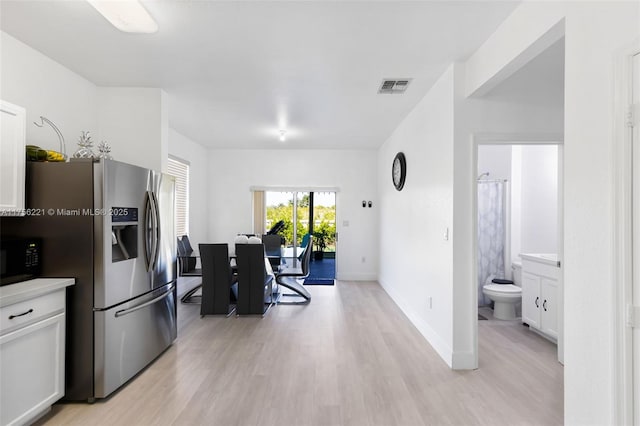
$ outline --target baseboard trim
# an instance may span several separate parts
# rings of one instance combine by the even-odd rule
[[[337,280],[348,281],[377,281],[377,276],[374,274],[347,274],[338,273],[336,274],[336,278]]]
[[[453,368],[453,354],[451,349],[441,337],[430,327],[428,323],[409,307],[409,305],[406,300],[399,295],[396,289],[392,286],[379,281],[380,285],[418,330],[443,360],[450,368]]]

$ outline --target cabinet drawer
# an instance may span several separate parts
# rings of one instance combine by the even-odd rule
[[[538,262],[526,260],[523,259],[522,264],[522,272],[525,272],[543,277],[547,277],[555,279],[559,278],[560,271],[559,267],[546,264]]]
[[[0,336],[16,328],[16,326],[25,325],[34,321],[48,317],[64,311],[66,294],[65,289],[60,289],[53,292],[27,300],[6,306],[0,308]]]

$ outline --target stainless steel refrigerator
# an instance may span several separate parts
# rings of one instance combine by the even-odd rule
[[[76,277],[76,285],[68,288],[67,311],[66,400],[92,400],[106,397],[134,376],[171,345],[177,335],[176,310],[176,284],[177,276],[174,222],[174,181],[169,175],[111,160],[89,161],[63,163],[27,163],[27,217],[2,219],[2,235],[42,237],[42,277]]]

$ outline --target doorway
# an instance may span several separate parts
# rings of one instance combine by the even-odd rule
[[[279,228],[276,233],[282,236],[283,244],[286,249],[292,252],[294,258],[300,255],[312,240],[312,254],[308,281],[335,280],[337,239],[336,228],[336,194],[332,191],[265,191],[264,230],[269,231],[275,227]]]
[[[515,142],[506,135],[500,140],[477,140],[477,160],[476,164],[477,190],[475,199],[476,225],[476,283],[478,327],[497,327],[503,331],[508,327],[526,337],[545,338],[540,344],[555,358],[563,364],[563,298],[561,261],[563,257],[562,240],[563,231],[562,146],[557,140],[536,140]]]

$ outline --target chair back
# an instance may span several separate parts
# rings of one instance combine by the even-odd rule
[[[195,257],[188,257],[193,251],[189,242],[188,237],[185,235],[181,237],[177,237],[177,244],[178,260],[180,265],[179,274],[185,274],[195,270],[197,261]],[[185,245],[185,240],[188,245],[189,249],[187,249]]]
[[[183,242],[182,243],[181,237],[177,237],[177,248],[178,256],[186,256],[186,253]]]
[[[281,237],[278,235],[274,235],[266,234],[262,236],[262,241],[265,247],[265,250],[268,256],[281,256]]]
[[[188,235],[184,235],[181,237],[181,241],[183,245],[185,251],[187,255],[191,254],[194,251],[190,243],[190,241]]]
[[[303,236],[300,247],[306,248],[308,246],[309,240],[311,236],[311,234],[307,233]]]
[[[304,249],[304,251],[302,255],[302,263],[301,267],[304,277],[308,276],[310,272],[310,261],[312,250],[313,237],[309,236],[308,244],[307,245]]]
[[[236,244],[236,250],[238,273],[238,292],[237,313],[241,315],[246,314],[263,314],[266,310],[265,305],[271,296],[272,284],[271,282],[272,278],[267,273],[265,262],[264,244]]]
[[[200,255],[202,267],[202,284],[201,315],[228,314],[230,301],[231,287],[233,283],[233,278],[229,261],[228,243],[221,244],[199,244]]]

